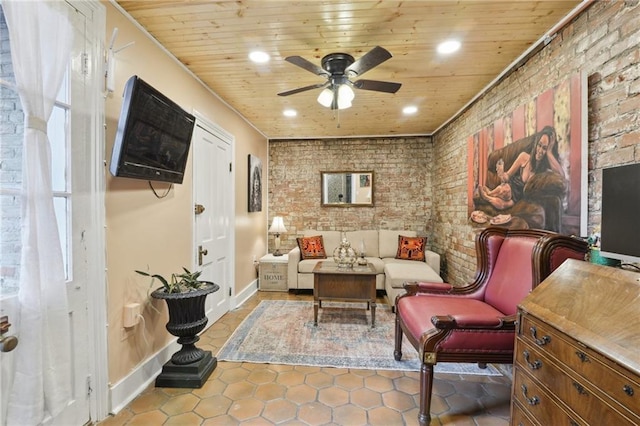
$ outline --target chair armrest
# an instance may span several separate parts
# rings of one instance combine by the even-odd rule
[[[512,315],[503,317],[488,317],[484,315],[475,315],[472,313],[452,316],[453,315],[437,315],[432,317],[431,320],[432,324],[437,328],[446,330],[455,329],[480,329],[503,330],[515,330],[516,326],[516,316]]]
[[[405,290],[410,294],[425,293],[449,293],[453,286],[447,283],[421,282],[405,282],[404,285]]]
[[[441,272],[441,270],[440,272],[441,267],[440,263],[441,259],[439,254],[429,250],[425,250],[425,263],[427,263],[439,276]]]
[[[299,247],[295,247],[288,253],[288,257],[287,280],[289,289],[298,289],[298,265],[301,259],[301,256]]]

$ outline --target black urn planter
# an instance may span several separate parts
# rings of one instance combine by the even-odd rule
[[[213,357],[210,351],[204,351],[195,345],[199,340],[198,333],[202,331],[208,322],[205,312],[205,303],[207,295],[219,290],[219,286],[211,282],[207,282],[203,287],[197,290],[181,293],[166,293],[162,287],[150,293],[153,298],[165,300],[169,311],[169,320],[165,327],[170,333],[178,338],[177,342],[182,345],[181,349],[172,355],[171,360],[164,365],[161,374],[157,377],[155,382],[157,387],[201,388],[217,364],[217,359]]]

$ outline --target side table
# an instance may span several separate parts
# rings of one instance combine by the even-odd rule
[[[259,259],[259,291],[288,291],[287,269],[288,267],[288,255],[275,256],[272,254],[268,254]]]

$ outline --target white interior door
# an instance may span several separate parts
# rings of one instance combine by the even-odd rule
[[[234,195],[232,177],[232,158],[233,138],[213,124],[197,119],[193,142],[194,195],[195,269],[202,271],[201,278],[215,282],[221,289],[207,297],[206,310],[210,326],[230,309],[233,269],[232,253],[233,247],[233,205]]]

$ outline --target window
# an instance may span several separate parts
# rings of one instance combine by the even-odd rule
[[[21,199],[22,169],[22,149],[24,130],[24,116],[18,93],[15,87],[9,43],[3,41],[0,45],[0,93],[2,101],[0,105],[0,248],[0,298],[17,294],[19,284],[21,241]],[[67,72],[55,104],[53,112],[48,123],[48,136],[51,144],[52,164],[52,179],[54,195],[54,205],[65,264],[66,278],[70,278],[71,207],[70,138],[70,86]],[[9,36],[4,15],[0,7],[0,40],[8,40]]]

